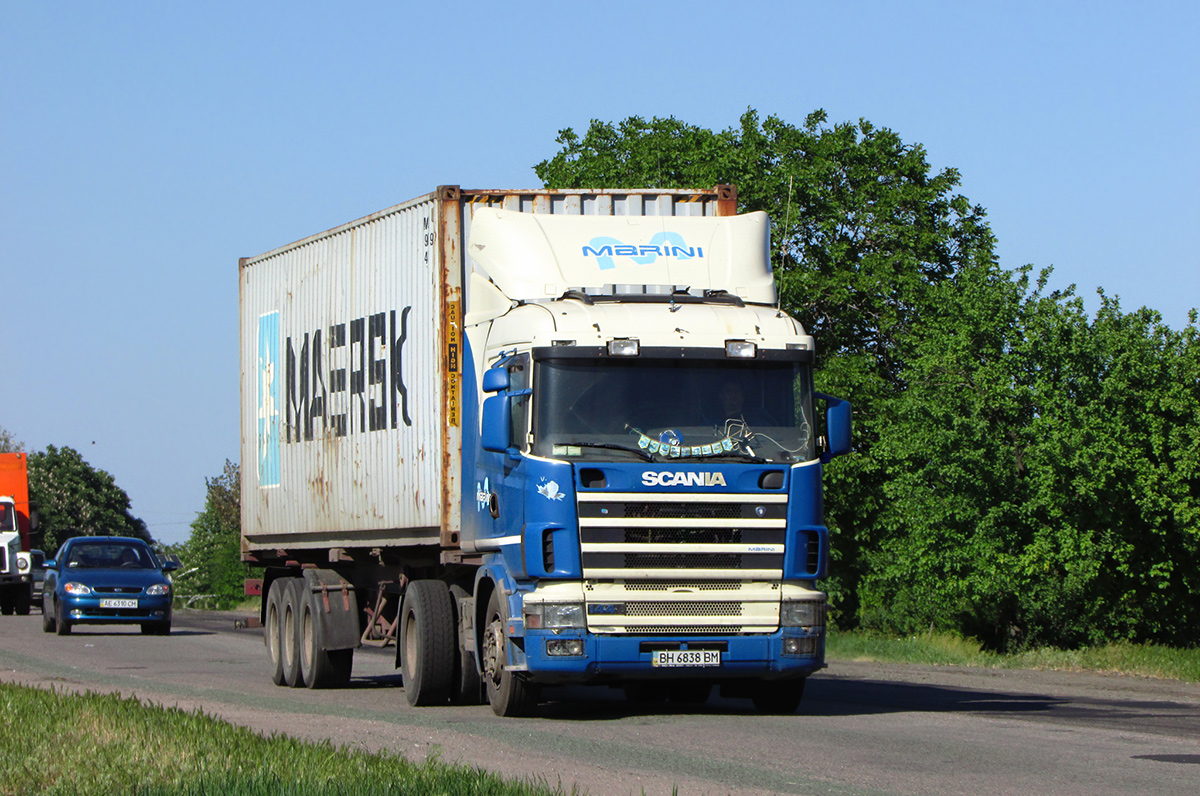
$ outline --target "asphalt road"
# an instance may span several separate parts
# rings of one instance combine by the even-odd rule
[[[180,612],[171,637],[143,637],[134,629],[77,627],[67,638],[41,633],[41,615],[0,618],[0,680],[50,687],[123,692],[160,704],[197,709],[255,729],[401,753],[415,760],[436,753],[444,761],[469,763],[515,777],[537,777],[594,794],[756,794],[1129,794],[1200,795],[1200,685],[1083,673],[1023,672],[839,662],[811,679],[799,713],[785,717],[756,715],[747,701],[714,699],[699,708],[640,709],[627,704],[617,690],[574,688],[548,691],[539,718],[501,720],[487,707],[410,708],[404,698],[392,648],[357,652],[351,689],[335,691],[294,690],[271,685],[260,631],[234,628],[234,615]]]

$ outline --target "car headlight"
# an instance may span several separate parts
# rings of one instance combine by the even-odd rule
[[[92,594],[92,589],[88,586],[84,584],[76,582],[69,582],[63,585],[63,590],[68,594],[76,596],[84,596]]]
[[[783,601],[781,608],[780,625],[786,627],[816,627],[825,625],[825,609],[826,605],[823,600],[804,600],[800,601]]]
[[[525,625],[527,629],[551,629],[580,628],[584,627],[584,612],[582,603],[531,603],[524,606]]]
[[[170,588],[169,584],[156,584],[149,586],[146,590],[146,594],[150,596],[164,596],[170,594]]]

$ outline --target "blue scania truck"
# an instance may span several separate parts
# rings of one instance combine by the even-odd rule
[[[240,263],[243,558],[261,573],[247,588],[262,595],[261,614],[272,679],[282,686],[321,688],[346,684],[357,646],[393,641],[410,705],[490,703],[499,716],[527,715],[536,710],[542,685],[568,684],[621,687],[630,700],[703,701],[718,687],[723,696],[748,698],[764,712],[794,712],[807,676],[823,667],[827,600],[816,584],[828,568],[829,540],[822,509],[822,466],[850,448],[850,406],[813,388],[814,339],[777,305],[765,213],[736,214],[736,190],[470,190],[445,185],[424,196]]]

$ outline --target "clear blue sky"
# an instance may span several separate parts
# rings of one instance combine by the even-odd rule
[[[961,169],[964,195],[987,208],[1005,268],[1054,266],[1054,287],[1075,283],[1093,311],[1097,286],[1120,297],[1125,310],[1150,305],[1177,329],[1200,302],[1200,261],[1195,240],[1200,210],[1200,4],[1084,2],[675,2],[237,3],[67,2],[0,2],[0,349],[4,368],[0,423],[33,450],[67,444],[116,477],[157,539],[181,542],[204,500],[204,482],[239,454],[236,261],[454,182],[469,187],[536,187],[532,165],[554,153],[557,130],[633,116],[669,116],[717,130],[733,126],[747,106],[800,125],[811,110],[825,108],[833,122],[865,118],[927,148],[933,166]]]

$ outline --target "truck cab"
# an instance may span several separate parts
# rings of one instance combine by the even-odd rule
[[[480,576],[502,595],[499,612],[478,616],[483,673],[495,706],[509,693],[556,683],[618,684],[635,694],[699,695],[719,684],[725,694],[749,696],[764,710],[795,710],[806,676],[824,666],[825,596],[815,585],[828,569],[828,534],[822,519],[822,464],[849,449],[849,406],[813,389],[814,342],[799,323],[778,309],[767,251],[765,214],[699,220],[559,218],[476,210],[469,251],[491,286],[511,301],[502,315],[467,326],[468,361],[480,362],[480,440],[473,464],[464,438],[464,464],[475,487],[463,504],[463,549],[487,555]]]

